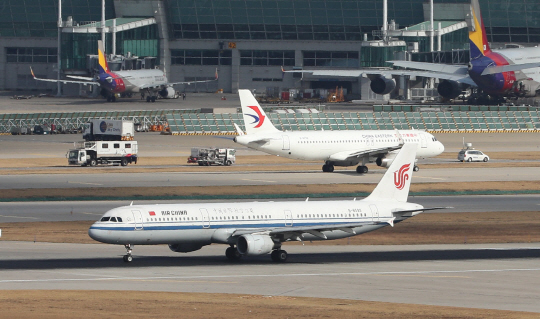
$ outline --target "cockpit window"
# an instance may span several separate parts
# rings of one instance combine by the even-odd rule
[[[110,217],[102,217],[100,221],[103,222],[109,221]]]
[[[117,222],[116,217],[111,217],[110,220],[112,222]]]
[[[121,217],[117,217],[117,221],[120,222],[122,222],[122,218]]]

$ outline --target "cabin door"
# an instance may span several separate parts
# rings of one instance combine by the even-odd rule
[[[290,150],[290,142],[289,137],[288,135],[284,135],[282,136],[283,140],[283,150]]]
[[[291,226],[293,225],[293,221],[292,214],[290,210],[285,210],[285,226]]]
[[[427,142],[425,134],[421,133],[418,135],[420,135],[421,147],[422,148],[427,148]]]
[[[207,210],[207,209],[202,208],[201,207],[200,212],[202,215],[203,224],[203,228],[209,228],[210,226],[209,214]]]
[[[379,221],[379,213],[376,205],[370,205],[370,209],[372,214],[372,221]]]
[[[135,226],[135,230],[142,230],[143,228],[143,220],[141,212],[138,210],[132,210],[133,216],[134,216]]]

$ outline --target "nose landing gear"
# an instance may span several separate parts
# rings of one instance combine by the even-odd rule
[[[132,261],[133,260],[132,253],[132,245],[130,244],[126,244],[123,246],[125,246],[127,253],[127,254],[123,256],[123,261],[127,263]]]

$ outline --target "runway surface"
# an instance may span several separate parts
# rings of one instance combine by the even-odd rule
[[[62,221],[97,220],[107,211],[113,208],[131,204],[130,201],[67,201],[63,202],[0,202],[0,223],[17,222]],[[432,213],[475,212],[496,212],[505,211],[509,212],[522,211],[538,211],[540,203],[540,195],[496,195],[492,196],[410,196],[408,201],[420,204],[426,207],[454,207],[449,209],[427,212]],[[203,202],[201,201],[143,201],[135,200],[133,204],[149,205],[154,204]],[[224,200],[203,201],[206,202],[223,202]],[[306,200],[302,199],[287,199],[291,201]],[[334,200],[338,198],[328,198],[327,200]],[[309,199],[314,201],[323,199]],[[349,198],[339,198],[343,200]]]
[[[302,184],[367,183],[378,183],[385,170],[374,170],[364,175],[357,174],[352,167],[350,171],[340,171],[332,173],[324,173],[320,171],[299,171],[293,170],[272,172],[256,171],[227,171],[227,167],[223,167],[223,171],[217,172],[188,172],[138,173],[123,174],[118,173],[74,174],[40,174],[18,175],[0,175],[0,189],[53,188],[121,187],[157,187],[180,186],[210,186],[253,185],[296,185],[300,180]],[[498,182],[513,181],[536,181],[540,179],[540,170],[520,167],[494,168],[482,168],[480,163],[476,165],[467,165],[467,168],[451,168],[431,169],[424,167],[413,175],[413,183],[469,182],[488,181]]]
[[[536,244],[406,246],[336,246],[286,245],[290,260],[283,264],[272,263],[268,255],[244,258],[239,262],[229,262],[224,256],[225,245],[212,245],[194,253],[180,254],[172,252],[165,246],[150,247],[135,246],[133,263],[126,264],[120,259],[125,250],[122,246],[17,242],[0,242],[2,254],[0,289],[54,289],[129,290],[251,294],[275,296],[295,296],[349,299],[521,311],[540,312],[538,300],[540,281],[540,246]]]

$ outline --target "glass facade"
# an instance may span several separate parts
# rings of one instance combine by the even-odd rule
[[[359,65],[359,52],[342,52],[320,51],[303,51],[303,66],[334,67],[353,67],[357,68]]]
[[[57,37],[58,31],[57,27],[58,13],[58,0],[2,0],[0,3],[0,37]],[[97,21],[101,20],[101,0],[64,0],[62,3],[62,14],[64,22],[71,15],[76,22],[91,21]],[[114,6],[113,1],[106,1],[106,19],[114,18]]]
[[[171,50],[171,65],[211,65],[215,66],[222,65],[232,65],[232,51],[228,50],[218,51],[220,50]]]
[[[7,47],[6,50],[6,62],[9,63],[57,63],[57,48],[21,48]]]
[[[362,40],[363,33],[370,35],[372,30],[380,29],[382,22],[382,1],[326,0],[297,0],[293,1],[275,0],[169,0],[168,18],[171,30],[171,37],[177,39],[230,39],[309,40]],[[498,42],[540,42],[540,2],[536,0],[480,0],[484,20],[490,41]],[[402,27],[413,25],[424,21],[423,10],[423,0],[388,0],[388,20],[393,19]],[[469,0],[435,0],[434,3],[469,3]]]
[[[256,50],[240,50],[240,64],[243,65],[273,66],[294,66],[295,58],[295,52],[287,50],[288,51],[282,51],[274,50],[270,51]]]

